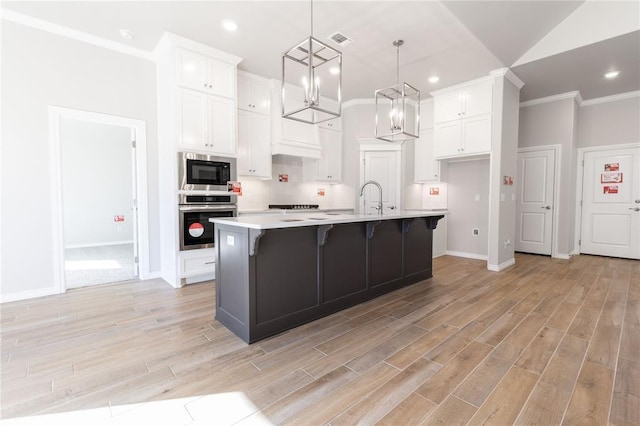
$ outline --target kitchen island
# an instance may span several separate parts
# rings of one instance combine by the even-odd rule
[[[380,216],[321,213],[298,213],[209,219],[215,224],[216,290],[216,319],[246,342],[251,343],[360,303],[397,289],[432,277],[432,233],[439,219],[444,217],[444,211],[399,211],[391,215]]]

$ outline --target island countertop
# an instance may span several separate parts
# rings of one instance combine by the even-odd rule
[[[361,214],[349,214],[325,212],[286,213],[280,214],[251,215],[229,218],[212,218],[208,220],[215,224],[221,224],[246,228],[263,230],[270,229],[290,228],[321,225],[328,225],[361,222],[414,218],[446,215],[448,210],[429,210],[401,211],[399,210],[392,213],[380,215],[371,214],[367,215]]]

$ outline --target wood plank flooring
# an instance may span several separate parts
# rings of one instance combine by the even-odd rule
[[[435,259],[433,278],[249,346],[214,320],[214,285],[210,282],[173,289],[159,280],[75,289],[65,294],[0,305],[1,418],[5,419],[35,416],[46,424],[61,413],[82,415],[87,424],[108,421],[114,424],[279,424],[304,425],[497,424],[555,424],[640,425],[640,261],[578,255],[567,261],[518,253],[515,266],[498,273],[486,271],[485,262],[445,256]]]

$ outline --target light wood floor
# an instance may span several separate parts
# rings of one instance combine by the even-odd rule
[[[568,261],[530,255],[517,255],[517,265],[497,274],[486,270],[485,262],[445,256],[434,260],[434,278],[252,345],[246,345],[214,319],[214,286],[209,282],[176,290],[158,281],[77,289],[62,295],[1,305],[1,405],[3,418],[83,410],[106,419],[161,418],[156,424],[203,424],[252,423],[331,425],[356,424],[565,424],[628,425],[640,423],[640,262],[579,255]]]

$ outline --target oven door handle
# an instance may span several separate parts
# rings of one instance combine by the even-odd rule
[[[236,205],[231,206],[227,205],[179,205],[179,211],[184,212],[191,212],[206,211],[217,210],[215,211],[221,210],[232,211],[234,212],[238,210]]]

